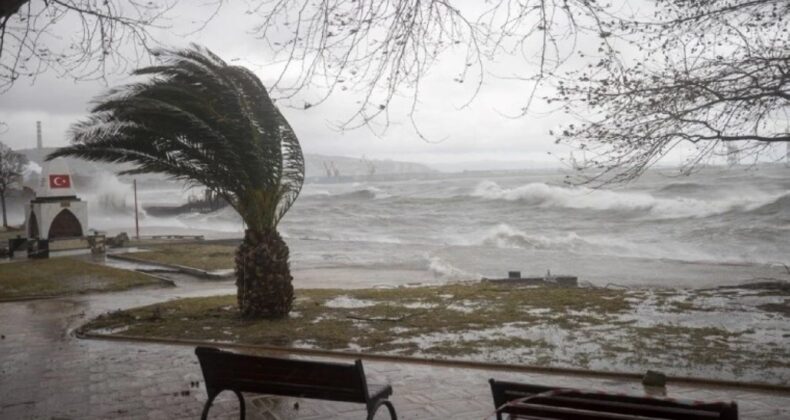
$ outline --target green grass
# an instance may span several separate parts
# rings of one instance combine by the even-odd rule
[[[210,271],[234,268],[234,259],[236,247],[231,245],[205,244],[197,244],[193,243],[179,244],[166,244],[146,246],[150,251],[128,254],[133,258],[150,262],[185,266]]]
[[[677,323],[673,318],[680,311],[687,313],[704,313],[710,309],[693,294],[689,300],[679,300],[689,295],[687,291],[662,291],[658,297],[653,291],[551,287],[515,288],[487,283],[473,283],[437,286],[350,290],[330,289],[299,290],[290,318],[276,321],[240,319],[234,295],[183,299],[103,315],[84,326],[83,331],[146,337],[187,339],[289,347],[309,347],[321,349],[387,354],[602,369],[602,364],[630,371],[671,368],[686,375],[700,369],[704,372],[729,372],[716,375],[732,378],[740,372],[770,372],[774,369],[790,367],[790,346],[785,346],[781,340],[775,343],[755,343],[760,331],[737,326],[733,329]],[[648,310],[646,318],[632,319],[638,308],[652,300],[657,314],[670,317],[664,322],[654,322]],[[339,307],[327,303],[339,300],[368,304],[363,307]],[[737,296],[726,294],[736,307],[741,307]],[[741,309],[759,314],[766,313],[756,307]],[[669,305],[666,301],[681,301],[681,305]]]
[[[0,264],[0,299],[18,299],[39,296],[56,296],[83,293],[114,291],[124,290],[135,287],[153,285],[163,285],[164,283],[150,276],[141,273],[94,264],[85,261],[67,257],[61,257],[42,260],[29,260]]]
[[[4,228],[0,227],[0,241],[2,241],[2,246],[5,247],[8,245],[8,240],[17,237],[18,235],[23,237],[27,236],[25,234],[24,228],[22,227],[9,226],[8,228]]]
[[[124,334],[192,339],[203,339],[286,346],[303,343],[326,349],[342,349],[358,346],[369,351],[393,351],[401,347],[395,341],[413,339],[425,334],[462,332],[471,329],[495,329],[507,323],[541,324],[546,323],[582,324],[590,321],[590,315],[565,315],[567,309],[585,310],[602,315],[592,320],[595,324],[603,323],[611,316],[628,308],[623,291],[607,290],[544,288],[514,289],[482,284],[411,288],[346,290],[324,289],[300,290],[291,317],[280,321],[247,321],[239,318],[234,296],[227,296],[184,299],[105,315],[87,324],[86,329],[124,329]],[[373,302],[372,306],[356,308],[326,307],[327,302],[338,296]],[[453,353],[468,353],[481,345],[479,341],[455,344]],[[527,312],[537,308],[544,308],[555,314],[564,314],[551,320]],[[511,339],[499,337],[500,343]]]

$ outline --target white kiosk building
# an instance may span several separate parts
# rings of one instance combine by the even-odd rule
[[[35,189],[36,197],[26,207],[25,229],[28,239],[56,239],[79,238],[84,237],[88,226],[88,214],[87,203],[78,198],[74,189],[72,176],[66,163],[62,158],[44,163],[39,183]]]

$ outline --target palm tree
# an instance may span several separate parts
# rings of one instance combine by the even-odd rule
[[[135,164],[135,168],[120,174],[163,173],[192,184],[201,184],[220,195],[240,214],[247,228],[235,258],[240,313],[246,318],[279,318],[287,316],[292,306],[293,288],[289,265],[289,249],[277,231],[277,225],[297,198],[304,180],[304,158],[296,135],[270,98],[261,81],[249,69],[229,65],[208,49],[194,45],[187,50],[161,50],[155,53],[162,64],[137,70],[132,74],[152,76],[146,81],[122,86],[99,98],[89,117],[72,127],[72,144],[49,155],[48,159],[69,156],[95,161]]]

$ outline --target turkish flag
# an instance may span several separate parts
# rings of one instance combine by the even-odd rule
[[[50,188],[71,188],[70,179],[70,175],[49,175],[49,182]]]

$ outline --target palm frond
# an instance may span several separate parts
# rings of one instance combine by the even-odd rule
[[[60,149],[49,155],[48,160],[65,155],[89,160],[133,164],[134,168],[123,172],[129,174],[159,172],[174,178],[204,185],[225,197],[239,212],[247,224],[254,229],[273,229],[295,202],[304,181],[304,160],[297,137],[269,96],[261,81],[250,71],[241,67],[228,65],[219,57],[205,48],[194,45],[189,49],[157,51],[161,64],[137,70],[134,74],[151,76],[149,80],[116,88],[98,98],[90,116],[72,126],[71,145]]]

